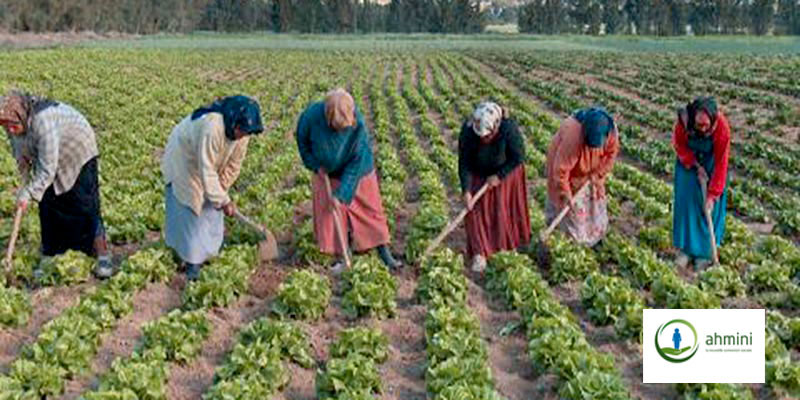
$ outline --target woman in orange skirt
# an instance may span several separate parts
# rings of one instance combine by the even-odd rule
[[[472,269],[478,273],[486,268],[486,259],[494,253],[505,250],[514,250],[529,243],[531,234],[524,166],[525,154],[524,143],[517,125],[497,103],[486,102],[479,105],[474,112],[472,118],[463,125],[459,138],[459,176],[465,204],[470,210],[466,218],[465,225],[467,236],[467,252],[472,261]],[[489,185],[489,190],[473,204],[473,197],[484,185]]]
[[[384,264],[393,269],[402,266],[389,251],[390,236],[386,216],[383,209],[368,132],[362,115],[356,108],[352,96],[343,89],[336,89],[328,94],[324,101],[311,104],[303,113],[299,120],[296,135],[299,151],[305,167],[315,173],[312,184],[315,236],[321,252],[328,254],[342,255],[336,239],[333,210],[338,208],[345,231],[349,230],[355,251],[362,252],[375,248]],[[333,198],[328,197],[324,181],[325,174],[330,178]],[[334,265],[334,269],[341,269],[340,261]]]

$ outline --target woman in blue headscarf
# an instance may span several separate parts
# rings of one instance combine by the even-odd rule
[[[262,133],[263,128],[259,105],[256,101],[248,97],[239,95],[220,99],[206,107],[200,107],[180,122],[172,131],[162,161],[162,171],[166,186],[166,221],[165,234],[166,244],[176,251],[185,264],[188,279],[197,279],[202,263],[211,257],[217,255],[222,244],[224,228],[223,215],[234,216],[235,206],[227,192],[237,179],[249,142],[249,135]]]
[[[608,228],[607,203],[605,196],[605,179],[612,169],[619,150],[619,135],[613,119],[609,113],[602,108],[586,108],[578,111],[563,122],[548,151],[546,169],[548,184],[548,200],[546,208],[546,215],[549,223],[565,207],[569,206],[570,210],[560,227],[580,243],[593,246],[603,238]],[[589,190],[578,192],[587,181],[591,183]]]

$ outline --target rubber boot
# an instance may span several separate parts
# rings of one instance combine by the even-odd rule
[[[382,245],[377,247],[377,252],[381,260],[388,268],[392,270],[400,268],[402,265],[402,263],[394,258],[388,246],[386,245]]]
[[[201,264],[197,264],[187,263],[186,266],[186,275],[188,280],[190,281],[194,281],[198,279],[202,266]]]

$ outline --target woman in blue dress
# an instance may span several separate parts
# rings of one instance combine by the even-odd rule
[[[674,178],[673,245],[680,250],[677,260],[678,266],[685,267],[694,259],[696,270],[708,267],[711,262],[710,234],[703,209],[710,210],[717,246],[721,245],[721,239],[724,235],[727,199],[728,170],[731,136],[729,123],[718,107],[714,97],[700,97],[678,111],[678,118],[674,128],[672,143],[677,155]],[[701,182],[707,182],[707,198],[703,200]]]

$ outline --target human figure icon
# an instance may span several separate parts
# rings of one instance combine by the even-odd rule
[[[674,334],[673,335],[672,340],[674,344],[674,349],[679,351],[680,347],[680,343],[682,339],[678,328],[675,328]]]

